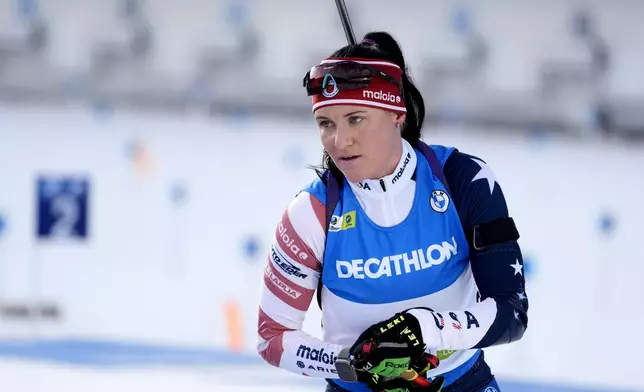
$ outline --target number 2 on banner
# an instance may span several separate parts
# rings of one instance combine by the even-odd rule
[[[74,229],[79,220],[79,208],[77,199],[71,195],[61,195],[54,197],[51,203],[51,213],[54,218],[50,233],[54,237],[71,237],[77,234]]]
[[[42,239],[87,239],[88,217],[89,181],[87,178],[57,176],[42,176],[38,179],[36,192],[37,202],[37,238]]]

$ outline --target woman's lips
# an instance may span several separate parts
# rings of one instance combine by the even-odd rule
[[[340,157],[339,162],[339,166],[342,167],[347,168],[353,166],[358,162],[361,157],[360,155],[350,155],[352,156],[348,156]]]

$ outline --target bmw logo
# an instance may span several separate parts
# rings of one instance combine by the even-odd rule
[[[449,206],[450,202],[449,195],[448,197],[447,193],[441,190],[434,190],[430,198],[430,204],[433,210],[437,212],[442,213],[446,212]]]

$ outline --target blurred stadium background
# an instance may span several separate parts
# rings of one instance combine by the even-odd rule
[[[261,0],[0,0],[0,390],[77,392],[81,390],[242,391],[323,390],[322,383],[270,368],[255,353],[256,314],[267,247],[280,214],[296,192],[315,177],[307,165],[319,163],[321,149],[301,78],[311,66],[346,42],[333,1]],[[644,390],[642,284],[641,224],[644,220],[644,0],[404,0],[346,0],[357,35],[384,29],[397,38],[428,107],[424,141],[453,146],[484,158],[495,171],[520,229],[531,308],[530,327],[522,342],[485,351],[505,391],[539,391]],[[319,336],[319,314],[314,303],[304,328]]]

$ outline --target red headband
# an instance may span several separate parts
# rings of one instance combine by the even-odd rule
[[[400,113],[406,113],[406,108],[404,98],[401,94],[401,90],[396,84],[389,81],[378,75],[373,75],[369,86],[363,89],[349,89],[341,90],[335,87],[329,92],[325,94],[317,94],[313,96],[312,103],[313,104],[312,111],[314,112],[321,107],[333,105],[352,105],[373,107],[392,111]],[[357,58],[327,58],[320,63],[327,64],[342,61],[354,61],[358,63],[368,65],[381,71],[386,73],[395,79],[402,85],[402,71],[400,67],[394,63],[387,61]]]

